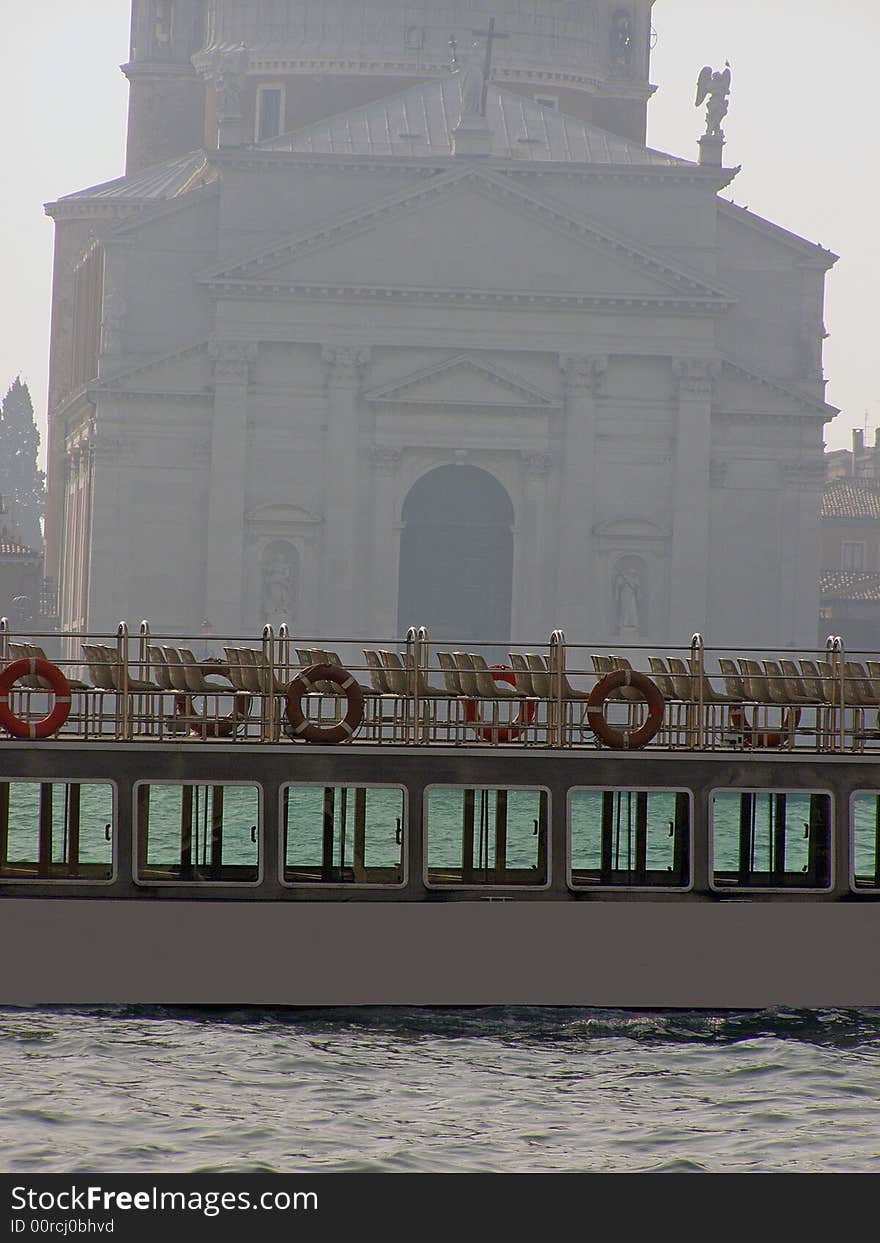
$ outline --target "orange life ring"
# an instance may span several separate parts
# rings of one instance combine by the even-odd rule
[[[659,687],[646,675],[636,670],[622,669],[605,674],[595,685],[589,695],[587,706],[588,720],[591,728],[598,738],[608,746],[617,749],[639,749],[644,746],[656,735],[664,719],[664,702]],[[648,714],[646,721],[636,729],[627,731],[612,726],[605,720],[603,706],[609,695],[621,686],[630,686],[642,692],[647,702]]]
[[[475,731],[478,738],[488,742],[508,742],[518,737],[522,729],[534,720],[537,704],[534,700],[523,699],[516,717],[509,725],[492,727],[488,726]],[[501,665],[492,665],[489,670],[495,680],[504,682],[512,686],[516,687],[516,677],[514,671],[507,666]],[[464,719],[466,723],[470,724],[483,720],[479,715],[477,700],[469,699],[465,705]]]
[[[730,712],[730,723],[733,728],[742,732],[744,748],[773,748],[780,747],[799,725],[801,714],[801,708],[793,706],[786,708],[779,732],[763,732],[754,730],[749,724],[744,708],[734,706]]]
[[[190,710],[190,701],[193,696],[182,694],[175,696],[174,713],[175,718],[188,718],[190,734],[199,737],[216,738],[231,737],[240,723],[248,718],[252,702],[250,694],[243,692],[235,693],[233,710],[230,714],[215,721],[203,720],[194,716]]]
[[[60,669],[55,665],[40,658],[21,658],[9,664],[0,674],[0,724],[12,737],[35,739],[46,738],[56,733],[66,723],[71,707],[71,692],[69,683]],[[41,677],[48,684],[55,697],[54,706],[47,716],[35,722],[25,721],[14,715],[9,706],[9,692],[18,679],[28,675]]]
[[[286,716],[292,731],[292,736],[310,743],[333,745],[350,739],[362,722],[364,709],[363,691],[356,679],[349,671],[334,665],[321,664],[311,666],[298,675],[291,683],[286,692]],[[347,710],[342,720],[333,726],[326,727],[308,721],[302,707],[302,699],[315,683],[330,682],[338,686],[346,696]]]

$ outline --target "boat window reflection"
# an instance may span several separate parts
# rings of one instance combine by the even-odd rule
[[[852,864],[852,884],[855,889],[880,889],[880,791],[860,791],[853,797],[851,822]]]
[[[11,780],[0,782],[0,877],[4,880],[58,880],[109,881],[113,876],[114,827],[115,823],[113,787],[110,783],[39,782]]]
[[[612,790],[578,789],[570,793],[570,815],[571,883],[573,887],[598,887],[611,885],[630,888],[655,887],[682,889],[690,884],[690,839],[691,829],[690,796],[686,791],[664,790]]]
[[[259,880],[260,797],[257,785],[140,783],[135,792],[137,837],[136,878],[140,883],[253,883]]]
[[[718,889],[828,889],[831,884],[831,798],[829,794],[794,791],[753,791],[714,791],[711,806],[712,840],[712,885]]]
[[[541,886],[547,884],[549,796],[545,790],[514,788],[469,788],[433,786],[426,793],[427,843],[427,882],[429,886],[456,885],[496,885]]]
[[[369,885],[400,885],[403,881],[404,791],[399,787],[287,785],[282,790],[282,826],[284,838],[284,881],[291,884],[338,883]]]

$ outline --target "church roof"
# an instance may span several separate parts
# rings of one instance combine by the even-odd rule
[[[204,152],[198,151],[158,165],[153,166],[132,177],[125,176],[70,194],[59,199],[54,206],[63,206],[82,201],[109,203],[152,203],[167,200],[194,188],[200,183],[209,170],[209,163]]]
[[[260,144],[261,149],[302,153],[373,156],[377,157],[450,155],[460,112],[460,88],[456,75],[424,82],[392,96],[375,101]],[[491,155],[515,159],[634,166],[693,167],[691,162],[649,149],[490,83],[487,101],[487,124],[492,133]]]
[[[872,572],[838,571],[824,571],[820,576],[820,594],[825,599],[835,599],[855,601],[880,601],[880,573]]]
[[[880,519],[880,481],[872,479],[840,479],[825,484],[821,514],[822,518],[841,519]]]

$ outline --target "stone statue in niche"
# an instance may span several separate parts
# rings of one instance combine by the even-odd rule
[[[217,65],[214,79],[217,95],[218,116],[223,117],[239,117],[242,111],[241,100],[248,61],[248,50],[243,44],[238,47],[224,51],[220,56]]]
[[[263,621],[277,627],[283,622],[292,625],[296,608],[298,569],[298,551],[288,541],[278,540],[268,544],[263,551],[262,561],[261,617]]]
[[[632,18],[627,10],[621,8],[616,11],[612,18],[611,41],[611,48],[612,64],[621,69],[628,69],[632,63],[634,38]]]
[[[461,118],[483,115],[483,90],[485,78],[483,53],[479,42],[475,40],[465,60],[457,66],[461,93]]]
[[[633,562],[623,562],[618,567],[614,578],[613,593],[617,633],[629,637],[638,637],[641,631],[643,590],[641,573],[638,566]]]
[[[154,42],[156,50],[160,55],[169,50],[172,32],[172,0],[156,0],[155,5],[154,36]]]

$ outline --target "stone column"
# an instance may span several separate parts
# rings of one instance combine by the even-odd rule
[[[817,454],[817,460],[781,463],[782,491],[779,577],[780,589],[777,630],[779,644],[807,648],[815,645],[819,603],[819,589],[821,536],[819,516],[824,478],[824,463]]]
[[[401,454],[399,449],[375,444],[371,450],[372,474],[372,518],[370,530],[371,540],[369,563],[366,627],[370,637],[386,637],[396,633],[399,580],[400,528],[396,512]]]
[[[236,634],[242,631],[244,600],[244,519],[247,464],[247,397],[250,369],[257,356],[257,343],[212,341],[209,352],[214,362],[214,405],[211,438],[211,454],[204,603],[203,616],[210,619],[216,633]]]
[[[555,624],[549,613],[555,612],[552,600],[548,600],[546,586],[547,555],[553,553],[546,547],[546,505],[552,460],[550,454],[542,452],[522,452],[523,468],[522,511],[517,515],[515,532],[517,541],[515,552],[513,589],[512,636],[519,642],[544,642]]]
[[[712,360],[685,358],[672,360],[673,374],[677,382],[678,402],[670,579],[669,643],[686,645],[695,631],[704,631],[707,620],[707,596],[709,561],[710,509],[710,464],[712,397],[719,366]]]
[[[358,544],[363,526],[358,484],[359,448],[359,402],[361,379],[370,359],[370,350],[327,346],[322,354],[327,368],[327,413],[325,426],[323,544],[320,622],[328,635],[341,636],[359,633],[363,623],[363,604],[356,601],[357,559]]]
[[[600,623],[596,613],[596,593],[592,582],[595,564],[592,532],[595,522],[594,484],[596,447],[597,397],[603,395],[608,356],[582,356],[564,355],[559,357],[564,379],[565,403],[561,466],[559,536],[557,568],[556,626],[563,628],[571,641],[586,641],[591,629]]]

